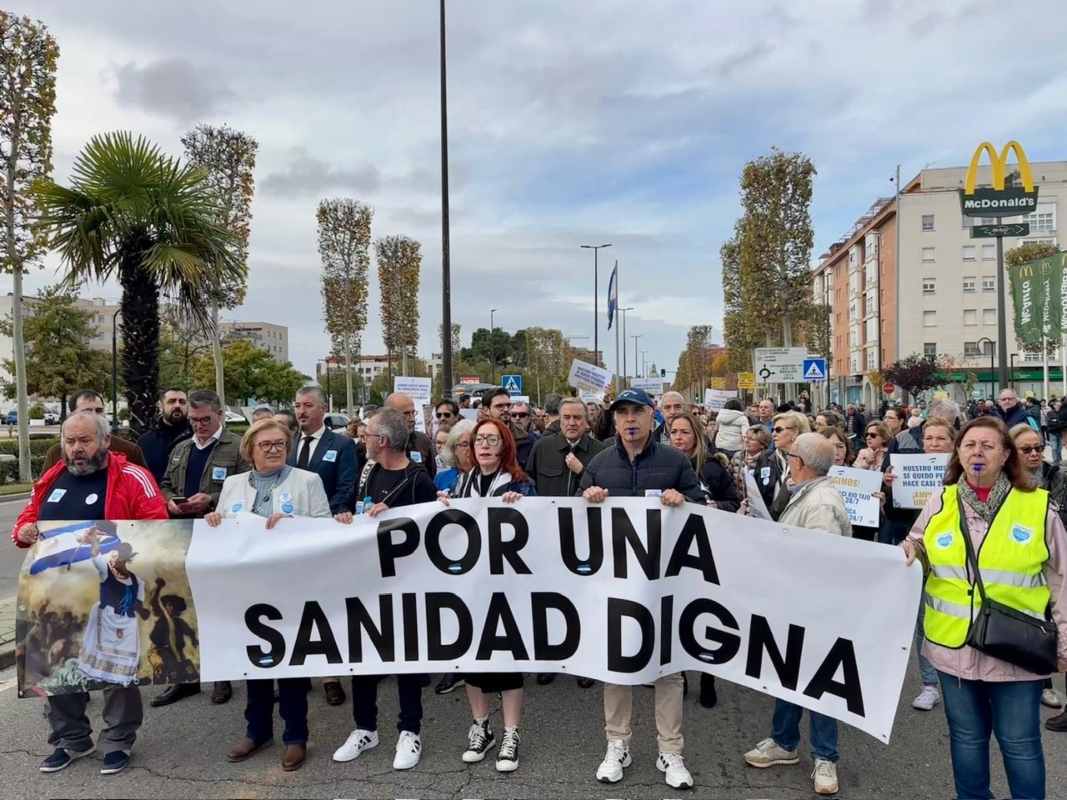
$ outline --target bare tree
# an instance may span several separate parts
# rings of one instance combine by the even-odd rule
[[[31,480],[23,306],[23,276],[26,268],[36,260],[46,247],[47,236],[31,226],[35,213],[30,188],[36,180],[49,177],[52,170],[51,120],[55,112],[55,76],[59,51],[56,42],[42,23],[0,11],[0,155],[4,170],[0,191],[4,217],[3,269],[13,275],[12,328],[15,360],[20,481]]]
[[[215,370],[216,390],[225,405],[225,394],[222,347],[219,329],[219,313],[222,308],[233,309],[242,303],[246,294],[248,266],[248,246],[251,223],[251,205],[254,194],[254,172],[258,143],[249,135],[224,126],[218,128],[201,123],[182,138],[188,161],[206,171],[208,185],[215,196],[218,207],[217,225],[233,233],[235,254],[241,266],[240,276],[226,278],[222,272],[207,282],[205,293],[211,320],[210,336]]]
[[[349,411],[354,407],[352,372],[352,356],[359,348],[361,334],[366,325],[370,241],[373,210],[368,206],[348,198],[321,200],[317,212],[319,251],[323,266],[322,293],[327,331],[331,338],[332,352],[344,357],[346,368],[346,398]]]

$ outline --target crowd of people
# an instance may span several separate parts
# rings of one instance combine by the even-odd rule
[[[1048,674],[1037,674],[972,647],[968,637],[978,605],[964,541],[972,541],[990,598],[1033,617],[1049,615],[1059,630],[1058,671],[1067,670],[1066,563],[1067,478],[1060,469],[1060,403],[1025,405],[1007,388],[994,406],[973,404],[965,410],[938,396],[923,408],[886,404],[871,414],[861,404],[815,409],[806,395],[787,403],[764,398],[746,408],[736,398],[714,411],[670,391],[655,400],[640,389],[626,389],[605,403],[549,394],[540,408],[499,388],[434,404],[428,433],[416,429],[419,410],[410,396],[394,392],[380,408],[367,407],[344,433],[327,429],[324,393],[314,384],[299,390],[290,409],[257,408],[243,437],[228,430],[215,392],[168,389],[160,395],[157,425],[134,443],[110,433],[99,393],[85,390],[73,396],[58,446],[12,533],[14,543],[27,548],[37,539],[39,521],[200,518],[213,527],[237,512],[260,515],[269,530],[296,516],[320,517],[341,525],[400,506],[475,497],[497,497],[509,504],[531,497],[582,497],[591,504],[618,497],[657,496],[663,505],[706,504],[727,513],[751,514],[757,504],[778,523],[900,547],[907,563],[922,561],[925,579],[915,638],[922,689],[911,705],[922,712],[944,703],[956,789],[960,797],[989,797],[989,739],[997,735],[1013,797],[1044,797],[1039,707],[1064,705]],[[464,688],[472,718],[460,759],[470,765],[484,760],[494,748],[497,771],[518,769],[525,677],[521,673],[444,675],[433,690],[440,695]],[[283,722],[283,769],[300,769],[307,757],[310,680],[246,681],[245,733],[226,754],[233,763],[250,758],[273,742],[275,702]],[[672,789],[694,785],[683,755],[685,673],[675,673],[653,684],[659,769]],[[56,748],[39,769],[56,772],[94,749],[83,692],[48,697],[49,742]],[[107,687],[101,743],[106,774],[125,768],[143,716],[137,682]],[[951,456],[944,486],[921,511],[893,506],[893,453],[944,453]],[[594,776],[606,784],[621,781],[631,761],[632,688],[603,686],[606,752]],[[380,744],[377,696],[381,676],[359,675],[350,680],[353,731],[332,755],[335,762],[350,762]],[[399,714],[393,768],[410,770],[420,762],[424,695],[430,676],[397,675]],[[764,768],[799,763],[801,707],[776,699],[767,736],[742,756],[750,766]],[[853,526],[828,474],[834,465],[881,472],[881,515],[876,527]],[[813,789],[824,795],[838,792],[837,722],[810,711]],[[164,617],[158,590],[146,610],[131,572],[114,570],[100,575],[116,589],[100,598],[109,614],[153,613]],[[165,706],[201,690],[196,682],[175,682],[150,702]],[[338,678],[322,681],[324,702],[339,706],[349,700]],[[700,675],[699,704],[711,709],[718,701],[713,677]],[[54,611],[41,609],[34,635],[62,626]],[[503,727],[498,736],[490,721],[490,698],[500,695]],[[212,686],[212,703],[228,703],[235,687],[223,681]],[[1067,711],[1045,720],[1050,731],[1067,731]],[[536,683],[547,686],[557,676],[542,673]]]

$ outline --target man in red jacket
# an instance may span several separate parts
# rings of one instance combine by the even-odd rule
[[[15,524],[11,537],[18,547],[29,548],[39,537],[38,521],[67,520],[71,521],[168,519],[166,505],[153,477],[146,469],[130,463],[121,454],[110,452],[111,437],[106,417],[80,412],[67,417],[61,432],[63,460],[47,470],[35,485],[30,499]],[[89,697],[84,691],[48,697],[49,743],[57,748],[38,768],[43,772],[57,772],[96,750],[91,738],[91,726],[85,712]],[[143,717],[140,691],[135,683],[126,686],[115,684],[104,689],[103,730],[100,737],[104,758],[100,774],[113,774],[121,771],[129,764],[130,752]],[[120,569],[112,581],[114,593],[131,593],[134,606],[140,606],[142,586]]]

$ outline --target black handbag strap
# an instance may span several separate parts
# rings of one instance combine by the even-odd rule
[[[977,559],[969,533],[969,528],[965,509],[962,497],[957,488],[957,495],[958,511],[960,519],[960,524],[965,546],[968,564],[974,575],[983,605],[985,605],[987,600],[986,593],[977,561]]]

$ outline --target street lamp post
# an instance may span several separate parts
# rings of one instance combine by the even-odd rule
[[[451,315],[449,193],[448,166],[446,52],[445,0],[440,0],[440,112],[441,134],[441,181],[442,203],[442,368],[443,372],[442,391],[445,398],[451,398],[453,378],[452,324]]]
[[[121,311],[121,306],[113,314],[112,358],[112,390],[111,394],[112,406],[112,428],[117,427],[118,420],[117,401],[117,318]]]
[[[619,310],[621,317],[623,349],[623,388],[625,388],[625,384],[628,371],[627,366],[626,339],[626,333],[625,312],[635,310],[635,307],[621,307]]]
[[[975,343],[980,346],[987,341],[989,345],[990,363],[990,398],[995,400],[995,360],[995,346],[993,341],[987,337],[982,337]]]
[[[634,340],[634,362],[635,376],[640,377],[638,374],[638,366],[639,362],[638,357],[638,340],[644,336],[639,334],[631,336]]]
[[[491,367],[490,383],[495,383],[495,349],[493,339],[493,334],[495,329],[494,324],[494,315],[496,310],[495,308],[490,310],[491,321],[489,342],[490,348],[490,369]]]
[[[599,367],[598,349],[598,299],[599,295],[598,286],[598,253],[599,249],[610,247],[612,243],[597,245],[579,245],[584,249],[592,249],[594,252],[594,334],[593,338],[594,342],[593,354],[594,360]]]

